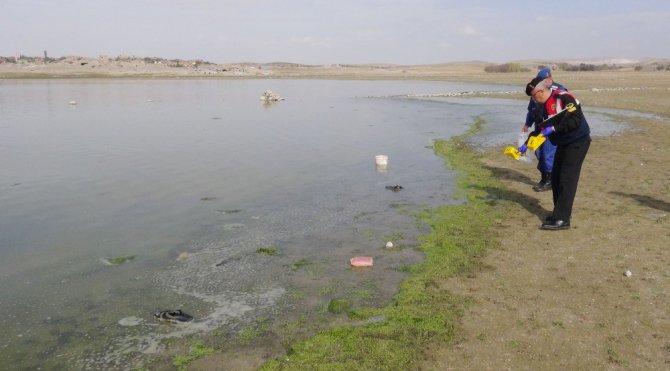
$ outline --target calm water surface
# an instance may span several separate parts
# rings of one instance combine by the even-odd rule
[[[161,352],[163,339],[219,329],[231,334],[261,318],[285,318],[287,314],[318,312],[334,297],[347,297],[357,306],[381,305],[390,299],[403,276],[401,267],[421,261],[415,238],[426,231],[417,226],[412,213],[425,208],[461,201],[451,198],[454,175],[431,150],[432,140],[465,133],[477,116],[487,121],[478,146],[514,142],[523,118],[526,101],[462,98],[412,99],[393,96],[487,90],[513,90],[517,87],[434,82],[281,80],[84,80],[0,81],[0,307],[0,321],[5,335],[0,342],[0,363],[15,368],[131,368],[143,364],[143,355]],[[195,316],[196,321],[184,326],[165,326],[153,321],[154,311],[178,307]],[[356,255],[374,256],[374,270],[352,271],[347,260]],[[287,100],[263,105],[258,97],[268,87]],[[390,156],[387,171],[377,171],[373,159],[378,153]],[[133,260],[117,267],[104,264],[105,257],[134,256]],[[255,253],[260,248],[276,248],[279,254],[271,256]],[[401,192],[386,191],[385,185],[403,185]],[[389,239],[398,246],[394,250],[383,249]],[[595,119],[595,124],[608,121],[604,114]]]

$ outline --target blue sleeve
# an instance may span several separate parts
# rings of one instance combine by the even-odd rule
[[[526,128],[527,127],[531,127],[534,123],[534,112],[536,108],[536,106],[535,102],[531,99],[529,101],[525,123]]]

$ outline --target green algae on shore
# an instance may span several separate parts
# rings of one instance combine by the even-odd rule
[[[114,266],[123,264],[130,261],[134,260],[136,256],[134,255],[125,255],[127,256],[112,257],[108,257],[102,258],[102,260],[106,265],[110,265]]]
[[[272,248],[260,248],[256,250],[256,253],[259,254],[264,255],[268,255],[270,256],[278,254],[278,249],[274,247],[270,247]]]
[[[477,119],[469,132],[448,142],[435,140],[435,152],[446,160],[449,166],[458,171],[457,196],[467,200],[464,204],[443,206],[424,211],[416,217],[431,227],[431,232],[421,238],[419,249],[425,253],[425,261],[413,267],[411,276],[402,282],[400,290],[391,304],[383,308],[356,308],[349,312],[349,317],[355,319],[365,319],[383,316],[388,320],[363,326],[346,326],[325,330],[309,338],[290,345],[286,356],[267,362],[262,368],[266,370],[338,369],[412,369],[428,345],[436,343],[447,344],[454,340],[459,331],[458,321],[465,307],[471,303],[468,299],[451,294],[440,286],[440,282],[452,275],[468,273],[477,264],[486,251],[497,243],[492,226],[505,215],[504,205],[490,201],[487,195],[502,186],[481,163],[477,154],[464,140],[478,131],[483,123]]]

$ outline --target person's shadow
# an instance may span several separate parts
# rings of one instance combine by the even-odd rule
[[[510,190],[497,187],[474,187],[480,189],[487,193],[485,199],[493,203],[498,200],[505,200],[516,203],[525,208],[528,212],[537,216],[540,221],[543,221],[546,216],[551,213],[551,210],[547,210],[540,205],[538,199],[513,190]],[[527,176],[513,169],[503,168],[488,166],[483,166],[487,169],[497,178],[518,181],[527,184],[534,184],[534,182]]]
[[[484,168],[492,172],[495,177],[499,179],[509,180],[516,181],[534,186],[535,182],[531,178],[524,174],[516,170],[507,168],[502,168],[490,166],[485,165]]]
[[[656,209],[667,212],[670,212],[670,203],[649,196],[631,193],[627,193],[614,191],[608,193],[624,197],[628,197],[635,200],[642,205],[647,207]]]

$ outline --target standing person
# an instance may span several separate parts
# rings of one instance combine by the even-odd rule
[[[565,91],[552,90],[541,77],[537,77],[527,84],[526,91],[550,118],[542,124],[539,130],[556,148],[551,179],[554,207],[552,213],[539,228],[549,230],[556,230],[569,229],[573,205],[582,165],[588,151],[591,142],[590,129],[579,102],[572,94]],[[520,152],[525,153],[527,147],[524,145],[519,148]]]
[[[549,141],[545,141],[535,152],[538,162],[537,168],[541,174],[541,178],[539,182],[533,186],[533,190],[537,192],[547,191],[552,189],[551,180],[551,175],[553,171],[553,166],[556,146]],[[522,132],[527,133],[532,125],[536,125],[535,129],[538,133],[537,124],[541,123],[546,118],[541,106],[539,105],[531,98],[529,101],[525,123],[522,128]],[[554,90],[567,91],[567,89],[554,81],[549,68],[542,68],[535,77],[542,79],[550,89]]]

